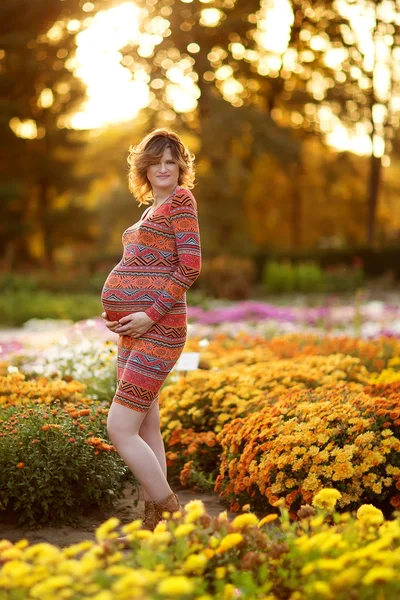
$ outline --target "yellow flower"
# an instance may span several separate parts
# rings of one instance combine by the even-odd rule
[[[226,510],[221,512],[220,512],[218,516],[218,523],[222,523],[227,521],[228,519],[227,512]]]
[[[194,510],[197,511],[202,511],[201,515],[202,514],[205,514],[205,510],[203,502],[200,500],[196,500],[196,499],[188,502],[185,506],[185,511],[190,512]]]
[[[154,531],[152,536],[148,539],[147,543],[150,547],[154,547],[157,548],[157,547],[170,542],[172,538],[172,533],[168,531],[162,532],[158,532]]]
[[[111,575],[119,576],[124,575],[130,572],[131,572],[131,568],[125,565],[119,564],[121,565],[112,565],[108,568],[106,570],[106,574],[113,576]]]
[[[332,587],[337,590],[342,589],[350,588],[355,585],[359,581],[360,577],[360,570],[355,567],[351,567],[346,569],[332,579],[331,582]]]
[[[375,567],[370,569],[367,574],[363,577],[362,582],[365,585],[369,585],[381,582],[390,581],[396,579],[397,575],[396,570],[389,567]]]
[[[202,516],[204,515],[204,507],[202,508],[198,507],[200,508],[194,508],[192,509],[185,515],[184,520],[185,523],[192,523],[196,521]]]
[[[274,521],[274,520],[278,519],[278,515],[274,513],[272,514],[267,515],[259,521],[258,526],[260,528],[265,524],[267,524]]]
[[[85,541],[78,543],[62,549],[62,553],[64,557],[68,558],[72,557],[93,547],[94,543],[94,542],[89,540],[85,540]]]
[[[133,521],[122,526],[122,532],[126,534],[135,532],[139,530],[142,525],[142,519],[138,519]]]
[[[321,596],[327,598],[333,597],[329,586],[326,582],[320,581],[314,581],[310,586],[310,591],[316,593]]]
[[[257,525],[258,524],[258,520],[257,516],[252,513],[246,513],[248,514],[243,514],[239,515],[233,519],[232,523],[232,527],[235,529],[241,529]]]
[[[222,539],[219,546],[217,550],[217,553],[222,553],[229,550],[234,547],[241,543],[243,541],[243,537],[242,534],[238,533],[231,533],[226,536],[226,537]]]
[[[234,597],[235,599],[235,588],[233,584],[228,583],[224,585],[223,600],[232,600]]]
[[[184,537],[188,535],[194,530],[196,529],[196,526],[192,523],[186,523],[178,525],[178,526],[174,532],[174,536],[178,538],[179,537]]]
[[[13,560],[17,560],[22,558],[23,554],[22,550],[14,546],[8,549],[3,551],[1,555],[2,559],[8,561]]]
[[[183,595],[192,593],[194,589],[194,584],[191,580],[184,576],[170,576],[160,582],[157,588],[158,593],[165,596],[170,597],[177,597]]]
[[[187,557],[184,563],[183,568],[185,574],[190,574],[192,573],[196,575],[200,575],[203,573],[208,561],[207,557],[201,553],[199,554],[193,554]]]
[[[104,590],[97,594],[97,595],[92,597],[92,600],[113,600],[115,596],[108,591]]]
[[[57,588],[70,587],[73,581],[72,577],[65,575],[60,575],[58,576],[48,577],[46,580],[35,585],[31,588],[30,593],[31,597],[36,598],[43,599],[43,597],[49,594],[53,594]]]
[[[357,518],[363,523],[367,525],[380,525],[384,520],[383,512],[372,505],[363,504],[357,511]]]
[[[63,561],[64,559],[63,555],[60,549],[48,543],[40,543],[32,546],[27,547],[24,551],[24,559],[28,560],[32,559],[41,564],[57,564]]]
[[[223,579],[226,575],[226,567],[222,566],[223,567],[219,567],[215,568],[215,575],[216,579]]]
[[[301,572],[302,575],[306,576],[314,572],[316,567],[315,568],[315,563],[309,563],[302,567]]]
[[[148,539],[152,537],[152,532],[148,530],[140,530],[136,532],[136,538],[141,539]]]
[[[337,501],[342,497],[341,493],[337,490],[330,488],[324,488],[319,491],[314,497],[312,502],[313,506],[330,511],[334,509]]]
[[[97,528],[95,532],[97,542],[100,544],[106,539],[114,539],[118,536],[116,532],[113,532],[120,522],[120,520],[115,517],[111,517]]]
[[[218,547],[219,543],[219,539],[217,537],[213,536],[209,539],[209,546],[214,549]]]
[[[23,581],[32,571],[32,567],[30,564],[26,563],[21,560],[12,560],[5,563],[2,568],[2,575],[11,577],[14,581],[18,581],[20,585]]]

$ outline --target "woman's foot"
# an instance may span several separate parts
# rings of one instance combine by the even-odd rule
[[[141,529],[152,531],[154,531],[157,524],[157,521],[155,513],[155,507],[154,503],[150,500],[145,500],[144,518]]]
[[[171,492],[165,499],[160,502],[154,504],[155,518],[157,523],[163,519],[162,515],[165,512],[173,513],[177,511],[183,512],[184,510],[177,496],[174,492]]]

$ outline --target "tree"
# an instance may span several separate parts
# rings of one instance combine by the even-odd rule
[[[68,67],[67,61],[74,54],[76,30],[67,23],[82,15],[81,2],[77,0],[66,0],[62,2],[51,0],[3,0],[0,9],[0,65],[1,69],[0,98],[1,115],[0,132],[3,142],[0,158],[2,222],[0,229],[0,238],[6,248],[6,266],[11,267],[17,260],[18,255],[29,255],[29,237],[33,235],[46,264],[51,265],[53,261],[53,243],[51,237],[52,212],[56,198],[68,189],[81,189],[85,182],[74,177],[74,168],[77,152],[85,142],[85,134],[74,132],[66,127],[66,118],[84,97],[85,91],[83,84],[73,76]]]

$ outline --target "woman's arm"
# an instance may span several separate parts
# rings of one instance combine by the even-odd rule
[[[156,323],[170,310],[197,278],[201,270],[201,253],[200,236],[196,201],[192,193],[187,190],[180,190],[173,196],[170,212],[170,220],[175,236],[176,246],[179,259],[179,265],[170,275],[164,288],[157,299],[144,313]]]

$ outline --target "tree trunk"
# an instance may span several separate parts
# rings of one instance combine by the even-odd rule
[[[40,183],[39,203],[38,218],[40,230],[42,235],[44,251],[43,262],[43,267],[52,270],[54,266],[53,248],[51,238],[51,229],[49,219],[50,202],[49,195],[49,185],[47,179],[43,178]]]
[[[381,157],[376,157],[372,153],[370,163],[369,187],[368,192],[368,211],[367,234],[367,242],[370,246],[374,243],[375,237],[376,223],[378,200],[381,179],[382,163]]]
[[[302,204],[301,181],[303,171],[302,158],[300,155],[298,162],[294,163],[290,169],[290,173],[292,181],[292,203],[291,226],[291,250],[300,249],[302,241],[301,237],[302,227]]]

